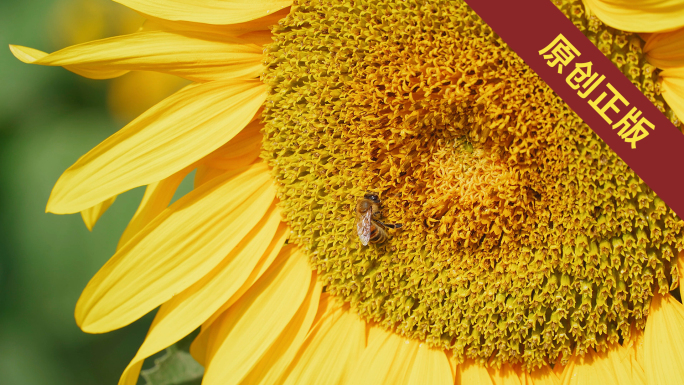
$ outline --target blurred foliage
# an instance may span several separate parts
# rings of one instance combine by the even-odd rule
[[[19,44],[50,52],[72,44],[135,31],[143,21],[142,17],[120,5],[107,0],[27,0],[0,2],[0,72],[2,79],[0,90],[0,363],[1,383],[11,385],[116,384],[120,374],[139,346],[152,319],[151,314],[121,330],[101,335],[89,335],[80,331],[74,322],[73,311],[78,297],[88,281],[113,253],[119,236],[135,210],[143,192],[140,188],[122,195],[96,225],[92,233],[88,232],[79,215],[59,216],[45,213],[44,209],[53,184],[64,170],[90,149],[120,128],[129,120],[183,85],[183,81],[163,75],[133,73],[111,81],[98,81],[82,78],[63,69],[25,65],[15,59],[7,48],[7,44]],[[186,180],[179,194],[190,189]]]

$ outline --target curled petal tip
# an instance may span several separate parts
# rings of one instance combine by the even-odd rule
[[[9,45],[10,50],[15,57],[21,61],[28,64],[32,64],[39,60],[43,57],[48,55],[45,52],[31,48],[17,45]]]

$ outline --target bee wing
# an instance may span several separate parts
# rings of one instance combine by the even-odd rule
[[[362,214],[359,221],[357,221],[357,233],[363,245],[367,246],[370,240],[371,234],[371,224],[372,210],[368,210]]]

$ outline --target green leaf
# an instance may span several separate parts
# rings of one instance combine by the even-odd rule
[[[204,370],[204,368],[194,360],[190,353],[180,347],[180,343],[173,345],[166,349],[166,353],[161,357],[154,360],[155,366],[149,369],[141,371],[141,375],[145,380],[147,385],[200,385]]]

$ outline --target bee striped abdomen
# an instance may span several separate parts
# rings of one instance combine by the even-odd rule
[[[382,243],[386,241],[387,239],[387,233],[376,223],[378,222],[373,221],[371,227],[371,232],[370,243],[376,244],[377,243]]]

